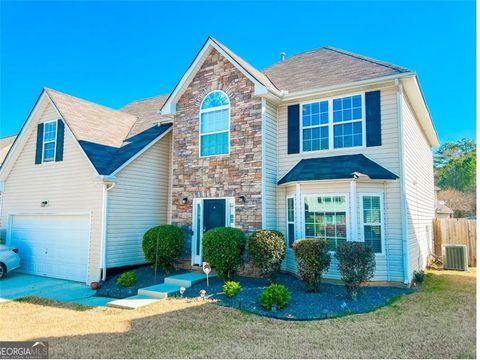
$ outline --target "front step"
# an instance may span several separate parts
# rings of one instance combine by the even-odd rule
[[[149,305],[156,302],[160,301],[161,299],[143,295],[136,295],[127,298],[115,300],[107,303],[107,306],[110,307],[125,309],[135,309]]]
[[[138,295],[142,295],[151,297],[159,299],[162,299],[175,294],[179,292],[181,286],[177,285],[164,283],[165,284],[160,284],[144,288],[138,290]]]
[[[194,284],[195,284],[204,280],[206,280],[207,276],[205,274],[201,273],[197,273],[189,272],[191,273],[187,273],[176,275],[171,276],[164,279],[164,283],[167,284],[171,284],[185,287],[186,288],[190,287]],[[218,275],[214,274],[209,274],[209,278],[215,277]]]

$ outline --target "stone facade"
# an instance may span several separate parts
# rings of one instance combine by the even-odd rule
[[[262,173],[261,126],[262,119],[261,108],[261,98],[254,98],[254,84],[217,51],[212,50],[177,103],[177,113],[174,120],[173,133],[172,217],[172,223],[191,230],[192,223],[192,206],[194,198],[235,197],[235,225],[247,233],[261,228],[262,221],[261,194]],[[203,158],[199,158],[199,112],[201,103],[205,96],[213,90],[223,90],[228,96],[231,104],[230,131],[230,154]],[[241,203],[238,198],[245,195],[245,202]],[[182,204],[182,198],[188,198],[188,203]]]

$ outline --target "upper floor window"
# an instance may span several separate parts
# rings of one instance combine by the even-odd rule
[[[55,154],[57,135],[57,121],[44,122],[43,145],[43,162],[50,162],[55,160]]]
[[[224,155],[229,153],[230,111],[230,103],[226,94],[220,91],[214,91],[207,95],[202,102],[200,112],[200,156],[204,157],[216,155]]]
[[[303,151],[313,151],[363,146],[364,120],[362,95],[351,96],[331,99],[302,105],[302,139]]]

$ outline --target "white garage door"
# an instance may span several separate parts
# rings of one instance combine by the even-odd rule
[[[21,271],[32,274],[71,280],[87,282],[87,274],[88,253],[90,233],[89,216],[81,215],[13,215],[11,218],[9,234],[9,245],[18,248],[22,266]]]

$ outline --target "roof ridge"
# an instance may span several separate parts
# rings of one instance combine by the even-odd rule
[[[336,48],[331,46],[325,46],[324,48],[328,50],[343,54],[352,57],[365,61],[369,62],[392,69],[398,71],[410,71],[409,69],[402,67],[398,65],[368,57],[358,54],[345,50]]]
[[[3,140],[11,137],[15,137],[19,135],[17,134],[12,134],[14,135],[9,135],[1,137],[0,136],[0,140]]]
[[[120,111],[104,105],[88,100],[75,96],[47,87],[44,87],[44,89],[47,93],[50,92],[54,92],[71,98],[85,102],[112,111],[126,115],[137,118],[137,117],[128,113]]]
[[[262,69],[261,72],[265,74],[264,71],[272,67],[285,61],[287,61],[293,58],[294,57],[311,52],[317,51],[328,47],[326,46],[322,46],[320,47],[308,50],[305,50],[294,54],[289,57],[286,57],[285,60],[281,60],[274,63]]]
[[[165,93],[167,94],[163,94],[149,97],[136,100],[134,100],[123,106],[119,109],[123,109],[128,106],[132,104],[135,104],[141,102],[150,100],[161,97],[165,96],[169,96],[171,94],[169,93]],[[117,111],[122,111],[120,110],[119,110]]]

